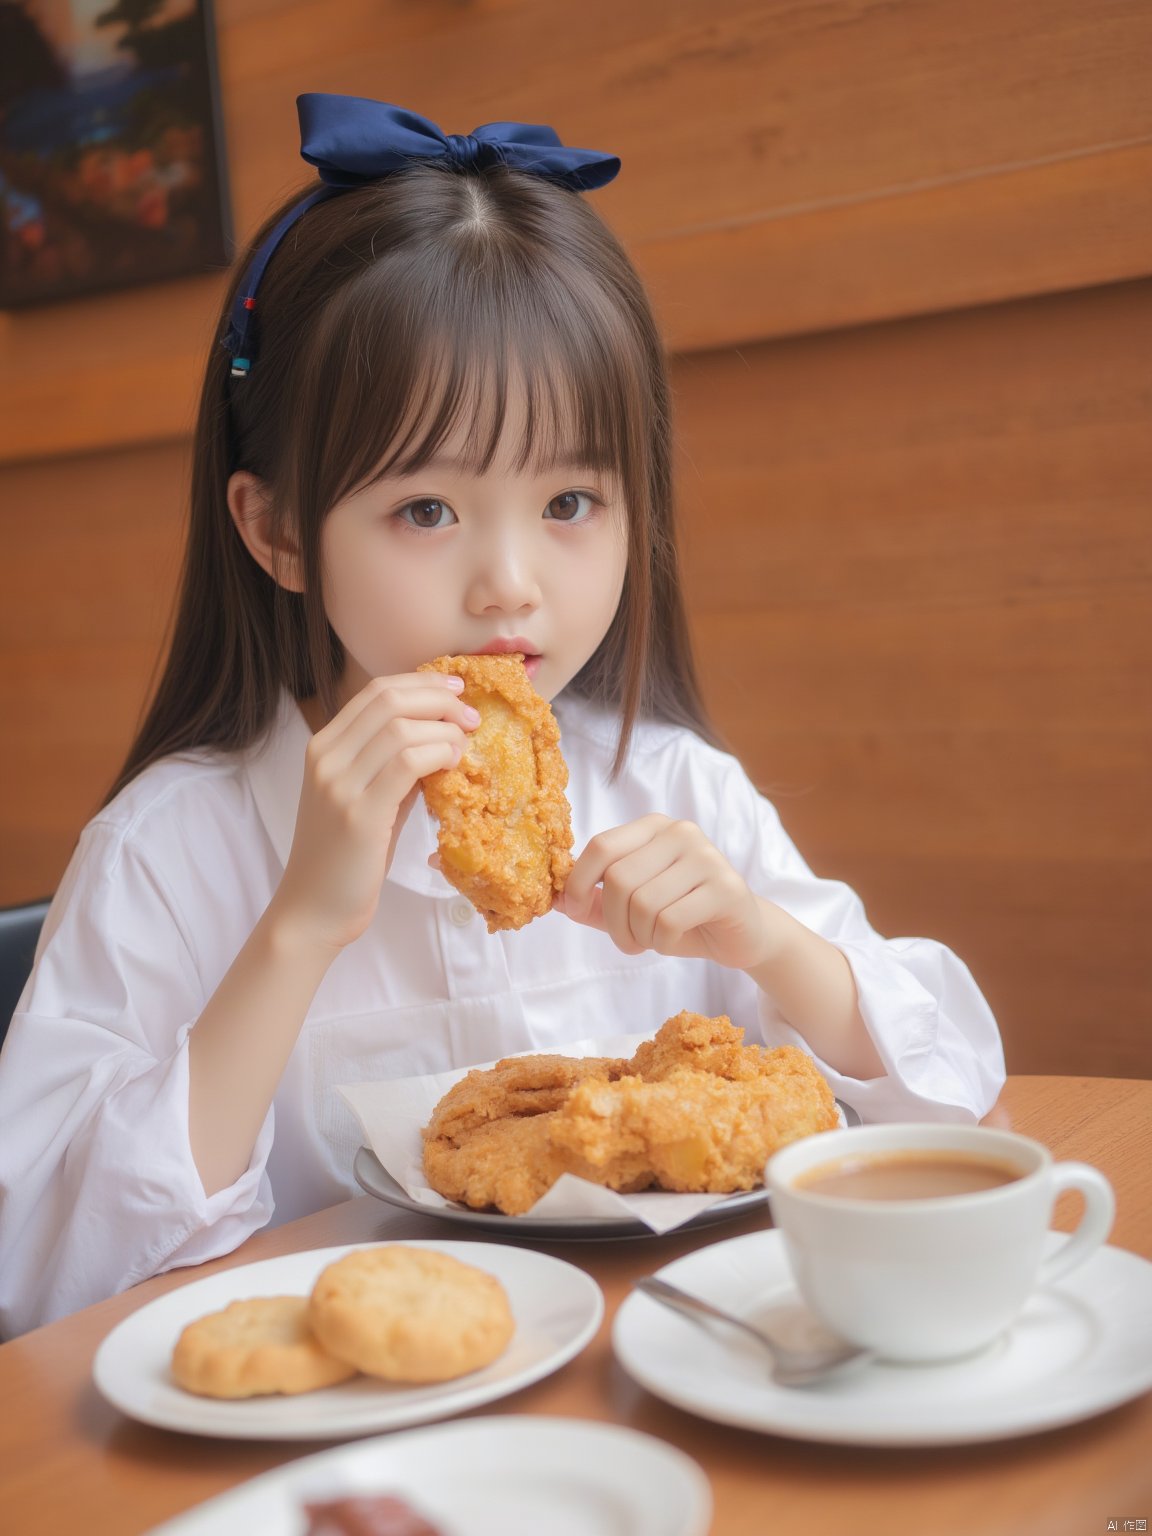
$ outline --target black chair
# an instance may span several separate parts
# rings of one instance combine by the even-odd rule
[[[50,903],[45,899],[14,908],[0,909],[0,1046],[3,1041],[20,996],[31,970],[37,941]]]

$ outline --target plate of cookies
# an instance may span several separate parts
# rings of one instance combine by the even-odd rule
[[[439,1420],[500,1398],[551,1374],[580,1352],[596,1333],[604,1314],[603,1295],[594,1280],[572,1264],[534,1251],[486,1243],[436,1241],[361,1244],[286,1255],[209,1275],[158,1298],[121,1321],[102,1342],[92,1370],[98,1391],[116,1408],[142,1422],[189,1433],[240,1439],[344,1438]]]

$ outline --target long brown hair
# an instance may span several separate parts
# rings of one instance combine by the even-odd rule
[[[108,799],[157,758],[198,748],[241,749],[258,740],[272,723],[281,688],[334,709],[344,652],[322,609],[320,529],[331,507],[387,472],[418,472],[460,420],[468,422],[466,468],[483,474],[499,449],[512,370],[527,390],[519,469],[572,457],[618,475],[628,513],[628,563],[621,602],[604,640],[568,688],[619,712],[618,773],[638,717],[683,724],[717,744],[700,699],[679,583],[673,512],[670,389],[663,348],[641,281],[612,231],[581,195],[507,166],[464,171],[444,163],[418,162],[384,179],[318,203],[298,220],[275,253],[260,283],[251,374],[234,379],[222,339],[207,363],[195,436],[188,543],[168,654],[154,696]],[[296,594],[278,585],[248,553],[227,509],[226,481],[237,468],[254,472],[268,487],[273,543],[292,537],[303,559],[304,591]],[[225,297],[218,336],[223,339],[247,253]],[[269,215],[251,251],[301,196],[297,193]]]

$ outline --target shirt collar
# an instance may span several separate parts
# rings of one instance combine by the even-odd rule
[[[294,837],[296,818],[303,782],[306,750],[312,733],[293,696],[283,689],[269,735],[245,754],[245,769],[257,810],[281,866],[286,866]],[[436,825],[421,795],[416,798],[398,838],[387,882],[425,896],[447,897],[456,893],[441,874],[428,866],[427,858],[437,847]]]

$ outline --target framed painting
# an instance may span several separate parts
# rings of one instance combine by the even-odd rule
[[[0,308],[11,309],[203,271],[228,264],[231,251],[231,221],[224,163],[211,0],[0,0]]]

